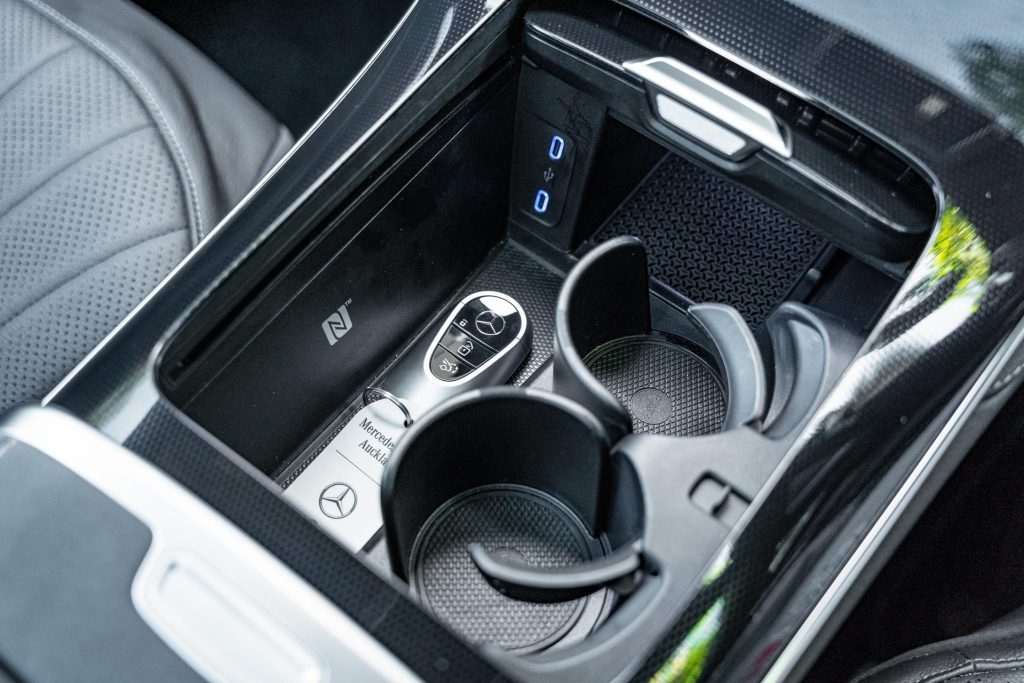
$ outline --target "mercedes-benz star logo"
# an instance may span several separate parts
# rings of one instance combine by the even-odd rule
[[[482,334],[486,336],[495,336],[499,334],[503,331],[505,324],[504,318],[500,315],[491,310],[487,310],[480,313],[476,316],[475,323],[476,329]]]
[[[319,507],[323,514],[332,519],[342,519],[352,514],[357,505],[357,496],[355,490],[348,484],[339,482],[328,485],[320,494]]]

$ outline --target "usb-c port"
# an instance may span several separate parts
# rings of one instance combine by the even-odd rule
[[[549,158],[556,161],[560,160],[564,153],[565,143],[563,138],[558,135],[554,135],[551,140],[549,147]]]
[[[548,192],[542,189],[539,189],[536,194],[533,206],[534,210],[537,214],[544,214],[548,209],[550,200],[550,196]]]

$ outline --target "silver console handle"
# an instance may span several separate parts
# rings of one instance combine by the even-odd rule
[[[652,103],[658,116],[668,124],[697,139],[727,156],[731,156],[748,146],[744,141],[752,141],[784,158],[792,157],[792,143],[768,109],[711,77],[671,57],[655,57],[649,59],[625,62],[622,67],[628,72],[638,77],[652,90]]]

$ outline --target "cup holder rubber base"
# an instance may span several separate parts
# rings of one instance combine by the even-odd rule
[[[591,632],[603,615],[609,591],[603,590],[581,599],[547,604],[517,601],[503,595],[490,586],[470,558],[467,549],[470,544],[479,543],[492,552],[539,567],[558,567],[575,565],[605,555],[602,545],[588,535],[578,517],[555,498],[535,489],[511,485],[491,485],[470,490],[446,502],[427,519],[413,545],[410,567],[410,584],[427,609],[461,635],[474,642],[487,642],[521,654],[545,649],[557,643],[580,638]]]
[[[634,432],[659,434],[671,436],[696,436],[721,432],[727,409],[727,397],[722,383],[714,369],[695,352],[666,337],[645,335],[620,338],[599,346],[584,359],[593,376],[626,407],[632,420]]]

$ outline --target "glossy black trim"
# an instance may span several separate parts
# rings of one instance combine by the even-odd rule
[[[528,12],[524,42],[526,55],[607,104],[610,110],[639,129],[724,174],[805,223],[828,235],[830,240],[898,274],[902,267],[896,265],[914,259],[935,222],[939,183],[912,156],[893,141],[854,127],[838,116],[698,44],[634,13],[601,11],[611,1],[590,0],[576,11],[545,9]],[[662,122],[655,114],[650,85],[642,82],[629,65],[666,57],[676,61],[767,108],[783,125],[793,153],[784,155],[764,150],[742,159],[727,159],[711,153]]]

